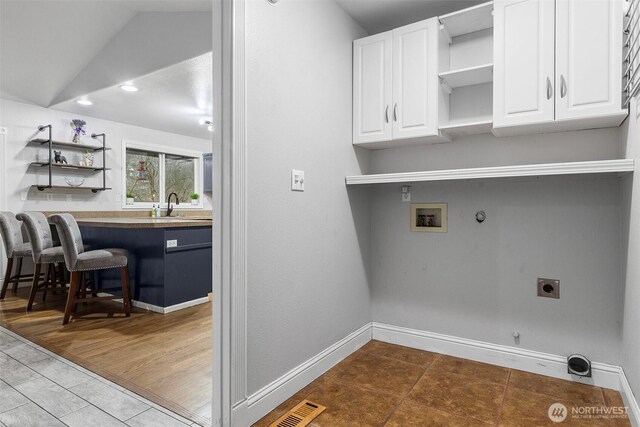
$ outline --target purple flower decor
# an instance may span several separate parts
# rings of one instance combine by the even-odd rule
[[[73,119],[70,124],[70,125],[73,129],[73,137],[72,141],[77,144],[81,135],[86,135],[86,131],[82,128],[87,124],[84,120],[78,119]]]

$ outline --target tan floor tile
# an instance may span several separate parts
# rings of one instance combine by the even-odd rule
[[[509,374],[510,369],[484,363],[444,355],[440,355],[434,362],[430,369],[436,370],[440,370],[473,377],[482,380],[490,381],[505,385]]]
[[[611,425],[608,420],[600,419],[581,419],[572,415],[572,402],[551,396],[526,391],[509,386],[507,392],[504,402],[500,426],[505,427],[512,427],[557,426],[561,425],[598,427]],[[567,418],[560,423],[551,421],[548,414],[549,408],[553,403],[562,403],[567,409]]]
[[[556,397],[580,405],[588,404],[599,405],[605,404],[600,388],[578,383],[521,371],[513,370],[510,377],[509,382],[510,386],[524,390]]]
[[[498,420],[501,405],[505,389],[505,385],[439,370],[429,369],[408,395],[408,399],[418,403],[461,416],[495,424]]]
[[[311,423],[311,427],[323,427],[380,426],[388,417],[400,401],[400,397],[376,391],[353,385],[349,385],[329,380],[306,397],[313,402],[328,407],[325,411]]]
[[[445,427],[486,427],[490,425],[476,420],[461,417],[421,405],[405,400],[399,406],[384,427],[428,427],[432,426]]]
[[[424,367],[419,366],[388,358],[369,353],[365,353],[349,362],[334,378],[345,383],[363,386],[376,390],[383,390],[387,392],[401,396],[405,395],[411,388],[425,371]]]
[[[387,357],[422,366],[427,367],[434,361],[438,354],[407,347],[386,343],[380,341],[372,340],[363,347],[364,350],[379,356]]]
[[[252,427],[264,427],[268,426],[280,417],[286,412],[308,396],[313,391],[328,381],[328,377],[323,375],[302,389],[284,402],[257,422],[252,425]]]
[[[605,404],[606,407],[613,408],[623,408],[625,405],[621,395],[617,390],[606,389],[602,388]],[[616,427],[631,427],[631,424],[627,415],[620,415],[616,414],[612,414],[612,425]]]

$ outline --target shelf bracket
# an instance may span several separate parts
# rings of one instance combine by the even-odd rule
[[[53,153],[52,152],[52,125],[51,124],[47,125],[39,125],[37,131],[42,132],[46,129],[48,129],[48,150],[49,154],[48,161],[48,186],[42,188],[38,187],[39,190],[42,191],[46,188],[52,188],[52,161],[53,163],[52,157]]]
[[[448,94],[452,94],[452,89],[447,83],[444,79],[443,77],[439,77],[439,81],[442,86],[444,89]]]
[[[91,134],[91,138],[94,139],[98,139],[100,136],[102,140],[102,145],[103,163],[102,162],[103,171],[102,169],[103,175],[103,181],[102,192],[106,187],[106,137],[105,133],[97,134],[93,133],[95,134]],[[92,190],[93,193],[97,193],[97,191]]]
[[[447,40],[449,44],[452,44],[452,38],[446,28],[442,23],[440,26],[440,29],[444,36]]]

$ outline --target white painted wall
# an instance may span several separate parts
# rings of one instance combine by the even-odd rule
[[[247,367],[248,393],[252,394],[370,321],[369,289],[367,280],[369,219],[367,194],[361,191],[347,192],[343,176],[361,173],[367,162],[367,153],[356,153],[351,144],[351,111],[352,41],[366,34],[332,1],[283,1],[274,6],[263,0],[248,0],[246,6],[246,58],[248,169],[248,294]],[[291,168],[304,170],[306,174],[306,192],[290,192],[290,172]]]
[[[7,100],[0,98],[0,127],[6,127],[8,132],[6,139],[6,156],[0,159],[0,177],[5,183],[7,203],[6,209],[16,212],[31,210],[108,211],[121,209],[123,203],[117,200],[117,196],[123,197],[125,191],[121,188],[122,146],[122,139],[161,146],[185,149],[202,152],[211,152],[211,145],[210,141],[109,121]],[[79,118],[87,121],[86,135],[81,142],[99,144],[88,136],[92,133],[105,133],[107,137],[107,146],[113,149],[107,151],[107,166],[113,169],[107,172],[107,184],[112,190],[94,194],[82,191],[54,192],[52,201],[47,201],[46,193],[28,188],[34,184],[45,184],[48,180],[46,169],[28,168],[29,163],[35,160],[38,154],[46,155],[48,150],[26,143],[34,137],[48,137],[48,132],[38,133],[37,125],[53,124],[53,139],[71,141],[70,119]],[[101,185],[102,174],[82,174],[86,178],[85,185]],[[53,174],[54,184],[64,185],[65,172],[56,170]],[[76,155],[82,155],[82,151],[63,150],[63,154],[69,159]],[[26,202],[21,200],[21,192],[29,192]],[[205,196],[205,208],[211,209],[210,200]],[[96,153],[96,161],[101,164],[101,153]],[[67,202],[66,194],[71,194],[72,202]]]
[[[638,95],[631,103],[630,115],[621,128],[621,138],[625,156],[636,160],[636,174],[628,177],[623,182],[623,236],[628,238],[623,243],[623,251],[626,255],[623,272],[625,281],[622,362],[623,368],[633,390],[637,401],[640,394],[640,312],[638,308],[640,301],[640,178],[638,165],[640,161],[640,98]]]
[[[412,202],[443,202],[449,205],[448,232],[444,234],[412,233],[409,227],[410,204],[401,202],[400,185],[378,186],[372,194],[372,246],[371,253],[372,321],[556,354],[582,353],[593,360],[616,364],[621,363],[623,291],[621,245],[621,184],[618,177],[604,177],[559,177],[416,184],[412,188]],[[497,139],[490,135],[468,137],[449,144],[377,151],[371,157],[371,172],[405,171],[619,158],[618,129],[599,130]],[[557,278],[561,283],[560,301],[536,297],[537,277]],[[482,225],[475,222],[475,212],[486,211],[487,219]],[[513,330],[519,330],[521,338],[517,344],[512,337]]]

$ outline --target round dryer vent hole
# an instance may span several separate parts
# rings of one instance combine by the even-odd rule
[[[560,299],[559,289],[560,285],[559,280],[555,279],[537,278],[537,294],[539,297],[543,297],[556,299]]]

